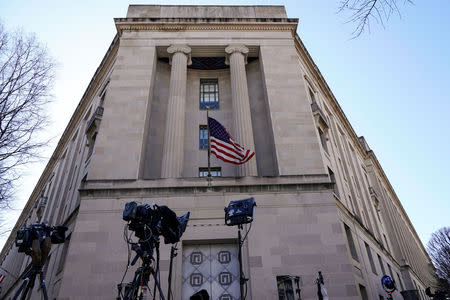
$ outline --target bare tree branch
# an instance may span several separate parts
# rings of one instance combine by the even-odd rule
[[[440,284],[445,286],[442,288],[450,288],[450,227],[444,227],[433,233],[431,238],[427,246],[427,250],[432,261],[436,269],[436,274],[440,280]]]
[[[34,36],[25,34],[19,31],[12,33],[8,33],[0,22],[0,211],[10,207],[15,191],[15,185],[21,174],[21,167],[39,158],[39,150],[48,143],[39,139],[37,135],[47,124],[46,108],[51,99],[50,92],[54,76],[54,64],[45,47],[41,46]]]
[[[370,32],[371,22],[374,21],[384,27],[385,22],[387,22],[392,15],[397,14],[400,18],[401,16],[400,10],[397,3],[400,1],[404,4],[408,3],[413,4],[412,0],[341,0],[338,11],[340,13],[348,12],[350,14],[348,22],[357,24],[352,34],[353,39],[354,38],[358,37],[367,30]]]

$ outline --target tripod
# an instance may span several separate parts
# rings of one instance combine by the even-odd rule
[[[141,258],[143,262],[141,267],[136,270],[133,279],[133,281],[125,286],[125,293],[122,299],[121,297],[122,286],[120,283],[118,286],[118,295],[117,299],[130,300],[137,300],[135,299],[143,300],[146,295],[145,289],[150,290],[148,283],[150,279],[150,276],[153,276],[154,284],[153,299],[155,299],[157,287],[160,295],[160,299],[165,300],[159,281],[158,277],[159,267],[159,240],[156,244],[157,258],[157,262],[156,271],[153,267],[152,263],[153,257],[152,255],[153,251],[152,247],[149,251],[143,250],[139,243],[133,243],[132,248],[136,253],[135,257],[131,263],[132,266],[137,262],[138,258]]]
[[[27,295],[31,292],[34,286],[37,274],[39,276],[40,284],[40,288],[45,300],[48,300],[48,296],[46,287],[44,279],[46,278],[43,272],[43,267],[46,261],[51,248],[51,238],[48,236],[40,236],[37,238],[32,240],[31,245],[31,249],[26,249],[25,254],[31,257],[32,261],[30,270],[25,273],[23,277],[23,281],[21,285],[11,300],[16,300],[22,292],[21,300],[27,299]],[[26,289],[23,291],[24,287]]]
[[[20,295],[22,292],[22,295],[20,299],[23,300],[27,299],[27,296],[33,288],[35,283],[36,277],[38,275],[39,275],[41,291],[43,295],[45,300],[48,300],[48,296],[46,286],[45,284],[43,271],[41,266],[37,267],[38,266],[32,266],[30,270],[23,275],[23,281],[21,285],[13,297],[12,300],[16,300]],[[24,287],[26,289],[23,291]]]

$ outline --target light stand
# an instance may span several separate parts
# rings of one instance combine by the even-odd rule
[[[238,257],[239,263],[240,279],[239,284],[240,282],[240,290],[241,300],[244,299],[244,286],[249,279],[247,278],[245,278],[242,267],[242,247],[243,243],[241,233],[241,229],[243,229],[243,228],[242,224],[239,224],[238,227],[238,242],[239,248]]]
[[[172,276],[173,258],[177,256],[177,252],[176,251],[178,250],[175,245],[174,247],[172,244],[171,248],[170,257],[170,262],[168,280],[168,290],[167,294],[168,300],[171,300],[172,298],[171,284]]]
[[[250,198],[236,201],[231,201],[228,207],[225,207],[225,224],[228,226],[238,226],[238,244],[239,248],[238,250],[239,270],[240,276],[239,280],[240,286],[240,294],[241,300],[243,300],[245,296],[244,291],[244,286],[249,279],[245,277],[243,272],[242,255],[242,248],[243,242],[241,232],[243,228],[243,224],[251,223],[253,220],[253,216],[254,208],[256,204],[253,197]]]

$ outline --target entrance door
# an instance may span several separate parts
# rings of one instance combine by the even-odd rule
[[[182,293],[182,299],[187,300],[195,293],[203,289],[207,290],[211,300],[236,300],[240,299],[239,273],[239,267],[237,245],[231,244],[208,244],[206,245],[184,245],[183,250]]]

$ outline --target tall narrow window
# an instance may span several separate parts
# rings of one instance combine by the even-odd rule
[[[389,247],[389,246],[386,235],[384,234],[383,233],[384,240],[386,244],[386,247],[389,252],[391,251]]]
[[[68,248],[70,243],[71,235],[70,233],[66,238],[64,244],[61,246],[63,247],[59,261],[57,271],[57,273],[60,273],[64,268],[65,263],[68,252]]]
[[[388,264],[387,264],[389,272],[390,277],[393,278],[394,278],[391,266]]]
[[[386,275],[386,271],[385,270],[384,265],[381,258],[379,254],[377,254],[378,259],[382,273],[382,275]]]
[[[200,125],[199,128],[199,149],[208,149],[208,136],[207,125]]]
[[[92,155],[96,139],[97,135],[97,132],[96,132],[89,138],[88,139],[88,148],[89,146],[88,151],[88,158]]]
[[[356,260],[357,261],[359,261],[356,249],[352,235],[350,228],[344,223],[344,225],[350,251],[352,258]]]
[[[209,106],[209,109],[219,109],[219,99],[218,80],[216,79],[200,79],[200,109],[205,109]]]
[[[323,132],[319,127],[318,130],[318,131],[320,138],[322,146],[326,153],[329,153],[328,150],[326,139]]]
[[[362,299],[363,300],[369,300],[366,288],[363,285],[359,284],[360,291]]]
[[[366,242],[365,245],[366,250],[369,260],[372,270],[373,273],[376,274],[377,274],[375,266],[372,255],[369,245]]]
[[[335,195],[339,197],[339,192],[337,184],[334,173],[333,172],[329,167],[328,170],[331,182],[334,183],[333,187],[333,191]]]
[[[312,88],[307,89],[309,90],[309,92],[311,100],[312,103],[316,103],[316,98],[315,100],[314,92],[310,89]]]
[[[342,171],[344,180],[347,181],[346,173],[342,162],[340,158],[338,158],[339,163]]]
[[[300,277],[296,276],[285,275],[283,276],[277,276],[276,279],[277,279],[278,297],[279,300],[294,300],[301,299],[300,294],[300,290],[299,283]]]
[[[211,167],[210,169],[211,177],[221,177],[222,175],[221,171],[221,167]],[[208,175],[208,168],[206,167],[200,167],[199,170],[199,177],[207,177]]]

